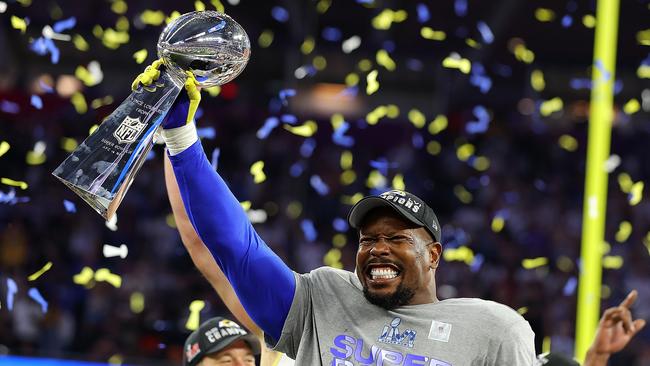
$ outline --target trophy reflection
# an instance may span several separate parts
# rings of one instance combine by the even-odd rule
[[[111,113],[93,133],[54,170],[53,174],[77,194],[107,220],[113,216],[152,147],[154,133],[180,93],[186,78],[186,71],[192,72],[201,87],[209,87],[226,83],[235,78],[246,66],[250,53],[250,42],[243,28],[229,16],[215,11],[199,11],[182,15],[169,24],[161,34],[157,44],[158,56],[164,61],[159,78],[149,86],[140,86]]]

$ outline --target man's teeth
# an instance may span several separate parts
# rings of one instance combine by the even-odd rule
[[[387,268],[374,268],[370,270],[371,277],[373,280],[378,279],[391,279],[397,277],[398,273],[395,270]]]

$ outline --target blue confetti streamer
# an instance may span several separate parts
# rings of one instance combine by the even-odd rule
[[[290,175],[295,178],[299,177],[303,172],[305,168],[305,164],[302,160],[291,165],[290,170]]]
[[[214,127],[205,127],[201,128],[197,128],[197,134],[199,138],[210,139],[214,139],[216,136],[216,131]]]
[[[7,100],[3,100],[0,104],[0,108],[3,112],[12,114],[16,114],[20,112],[20,108],[18,104]]]
[[[317,233],[316,229],[312,220],[308,219],[303,219],[301,222],[301,228],[305,237],[305,238],[308,242],[312,242],[316,240],[318,234]]]
[[[332,227],[338,232],[347,232],[348,228],[348,224],[347,221],[342,218],[338,217],[334,219],[332,223]]]
[[[382,48],[389,53],[391,53],[395,51],[396,45],[394,41],[390,40],[383,41]]]
[[[59,33],[60,33],[66,30],[74,28],[76,24],[76,19],[74,16],[57,22],[52,27],[54,32]]]
[[[284,89],[279,91],[279,95],[278,95],[284,106],[285,104],[285,107],[288,103],[288,101],[287,99],[296,95],[296,90],[294,89]]]
[[[411,58],[409,60],[408,58],[406,65],[409,70],[418,72],[423,70],[424,64],[419,59]]]
[[[6,282],[7,286],[7,293],[6,297],[7,307],[9,311],[13,310],[14,301],[14,297],[17,291],[17,287],[16,283],[13,279],[9,278],[8,277]]]
[[[480,20],[477,24],[477,28],[481,35],[485,43],[490,44],[494,41],[494,36],[490,28],[485,22],[481,21]]]
[[[150,150],[147,155],[145,159],[145,161],[149,161],[155,158],[155,152],[152,150]]]
[[[460,17],[464,17],[467,13],[468,6],[467,4],[467,0],[455,0],[454,4],[454,8],[456,15]]]
[[[43,298],[38,289],[34,288],[30,288],[28,291],[28,296],[34,300],[41,305],[42,313],[46,313],[48,309],[48,305],[47,301]]]
[[[272,17],[279,22],[284,23],[288,21],[289,19],[289,12],[284,8],[280,6],[276,6],[272,8],[271,13]]]
[[[508,65],[502,64],[498,64],[494,66],[494,73],[498,75],[505,78],[508,78],[512,76],[512,68]]]
[[[32,106],[39,110],[42,109],[43,105],[42,99],[37,95],[32,95],[30,99],[30,102]]]
[[[64,198],[63,203],[64,207],[66,212],[71,213],[77,213],[76,206],[73,201],[65,200]]]
[[[571,26],[573,22],[573,20],[571,16],[570,15],[566,15],[561,19],[561,23],[564,28],[567,28]]]
[[[332,135],[332,139],[334,143],[340,146],[348,147],[352,147],[355,142],[353,137],[349,136],[345,136],[345,132],[346,133],[350,127],[350,123],[343,121],[338,128],[334,131]]]
[[[475,86],[478,87],[482,94],[486,94],[490,90],[492,85],[492,81],[490,77],[489,78],[485,72],[485,69],[481,63],[476,62],[473,65],[471,70],[470,83]]]
[[[488,129],[490,121],[489,113],[485,107],[478,105],[473,108],[473,113],[477,120],[467,123],[466,127],[466,131],[471,134],[484,133]]]
[[[8,193],[5,193],[0,191],[0,203],[4,204],[15,205],[16,203],[20,203],[29,202],[29,197],[17,197],[15,191],[12,187]]]
[[[50,59],[52,63],[57,64],[59,60],[60,56],[60,52],[59,50],[51,39],[43,37],[39,37],[32,41],[30,45],[30,49],[36,53],[40,55],[45,55],[49,52],[51,56]]]
[[[196,112],[195,113],[194,120],[196,121],[200,119],[203,116],[204,112],[203,108],[199,106]]]
[[[300,148],[300,154],[305,158],[309,158],[312,154],[316,146],[316,141],[312,138],[307,138],[303,143]]]
[[[329,192],[329,188],[326,183],[322,180],[320,176],[316,175],[312,175],[310,178],[310,184],[314,190],[316,190],[317,193],[322,196],[327,195]]]
[[[342,33],[340,29],[333,27],[325,27],[322,32],[322,36],[325,40],[333,42],[336,42],[342,39]]]
[[[421,149],[424,145],[424,141],[423,136],[419,133],[415,132],[417,133],[414,133],[411,140],[412,140],[412,146],[417,149]]]
[[[419,23],[423,23],[427,22],[430,18],[430,13],[428,8],[425,4],[421,3],[419,3],[416,8],[417,9],[418,19]]]
[[[211,165],[213,166],[214,170],[217,170],[218,166],[218,162],[220,154],[220,148],[215,148],[212,153],[211,156]]]
[[[482,266],[484,262],[484,256],[480,253],[475,255],[471,264],[470,265],[470,271],[474,273],[478,272]]]
[[[358,91],[359,91],[358,87],[356,85],[354,86],[348,87],[342,90],[340,93],[341,96],[350,97],[355,97],[358,95]]]
[[[279,119],[276,117],[270,117],[265,120],[265,121],[264,125],[258,130],[256,134],[257,138],[262,140],[267,138],[270,134],[274,128],[276,128],[279,124]]]
[[[44,80],[39,80],[39,85],[41,89],[43,89],[44,92],[49,93],[53,93],[54,89],[49,85],[44,82],[42,81]]]
[[[578,282],[576,277],[572,277],[567,280],[567,281],[564,287],[563,288],[563,295],[566,296],[572,296],[575,292]]]
[[[389,173],[389,169],[394,169],[399,167],[399,164],[395,162],[391,162],[386,159],[387,158],[381,157],[375,160],[371,160],[369,164],[371,167],[379,171],[382,175],[387,176]]]
[[[280,120],[284,123],[292,125],[295,125],[298,121],[298,119],[295,115],[291,114],[283,114],[280,118]]]

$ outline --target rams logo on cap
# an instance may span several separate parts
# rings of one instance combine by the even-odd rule
[[[191,362],[193,358],[197,356],[200,352],[200,347],[198,341],[197,343],[189,344],[187,346],[186,353],[186,357],[188,362]]]

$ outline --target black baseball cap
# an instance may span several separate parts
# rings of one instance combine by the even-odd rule
[[[218,352],[226,348],[235,341],[242,340],[248,344],[254,355],[260,355],[260,343],[257,337],[249,332],[237,323],[231,320],[221,317],[216,317],[208,320],[201,324],[198,329],[192,332],[185,341],[183,361],[183,366],[194,366],[199,363],[204,356],[210,354]]]
[[[371,210],[381,207],[387,207],[391,208],[402,217],[415,224],[423,227],[431,234],[435,241],[441,242],[441,228],[437,218],[433,210],[422,200],[418,197],[408,192],[397,190],[392,190],[377,195],[373,195],[365,197],[355,204],[350,211],[348,215],[348,221],[350,226],[358,230],[362,223],[364,218]]]
[[[539,354],[536,365],[539,366],[581,366],[577,362],[563,355],[556,353],[547,353],[543,354]]]

